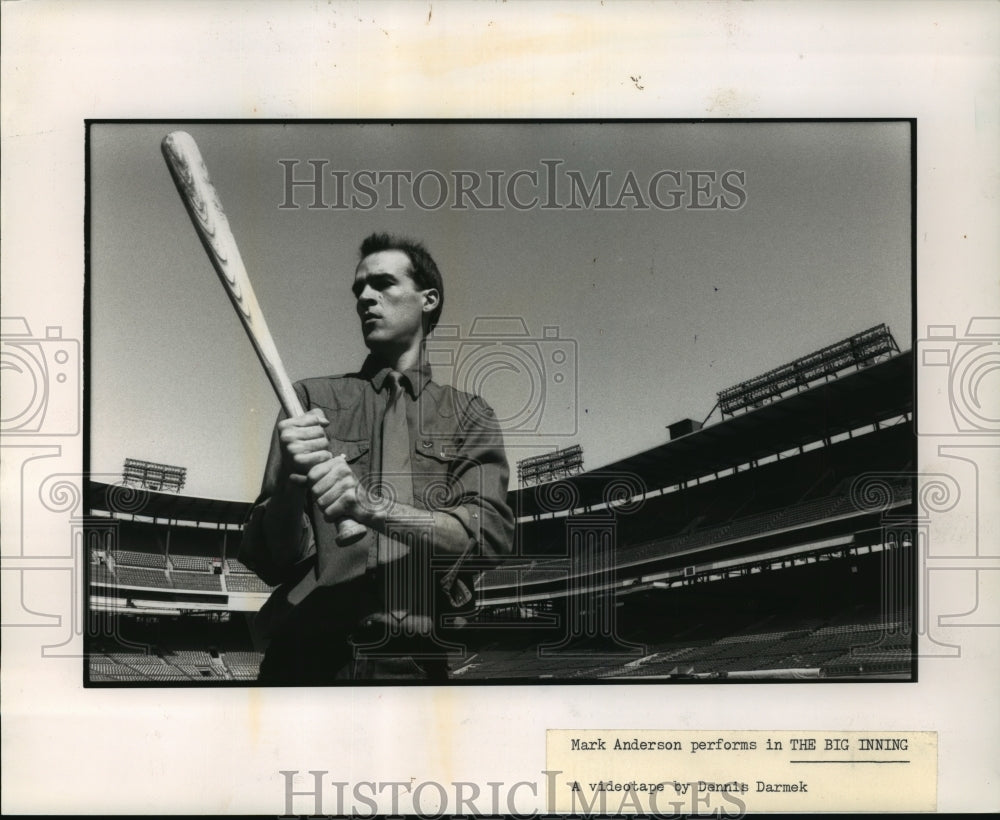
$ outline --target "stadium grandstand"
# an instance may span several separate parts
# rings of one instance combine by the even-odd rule
[[[915,678],[915,463],[913,351],[901,352],[884,324],[716,394],[717,422],[677,421],[664,444],[593,470],[562,470],[554,480],[527,483],[509,493],[517,524],[513,557],[479,574],[473,609],[440,619],[441,633],[455,647],[454,682],[594,681],[907,680]],[[245,684],[255,679],[261,656],[248,626],[272,590],[235,558],[249,503],[197,498],[130,485],[88,484],[89,614],[87,681],[95,685]]]

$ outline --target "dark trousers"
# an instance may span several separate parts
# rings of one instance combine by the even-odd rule
[[[415,634],[391,635],[387,630],[384,617],[379,617],[378,600],[362,582],[317,589],[297,607],[271,638],[258,674],[258,682],[264,685],[297,685],[312,686],[336,684],[352,681],[413,680],[441,683],[448,681],[448,663],[445,651],[431,636]]]

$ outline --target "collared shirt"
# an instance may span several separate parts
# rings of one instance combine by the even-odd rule
[[[462,555],[434,555],[432,535],[428,546],[430,567],[437,570],[437,581],[455,607],[471,600],[472,573],[462,569],[468,558],[498,561],[510,552],[514,526],[513,515],[506,501],[509,470],[501,432],[492,409],[481,398],[434,382],[428,363],[404,372],[406,411],[410,440],[414,507],[447,513],[459,521],[470,539]],[[324,583],[341,584],[362,576],[393,557],[379,552],[377,534],[370,532],[356,544],[344,547],[336,545],[336,530],[312,504],[303,513],[303,536],[299,544],[282,545],[280,556],[268,549],[263,537],[263,514],[268,500],[282,479],[280,446],[275,428],[261,491],[245,528],[239,558],[269,584],[276,585],[301,576],[304,563],[315,563],[317,551],[324,552]],[[359,373],[303,380],[294,385],[305,409],[321,408],[330,423],[326,430],[332,454],[342,454],[362,484],[376,477],[380,460],[380,423],[388,398],[384,383],[390,370],[369,356]]]

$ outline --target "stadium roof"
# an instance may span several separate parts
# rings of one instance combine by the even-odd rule
[[[88,481],[86,488],[86,505],[88,510],[99,510],[122,515],[217,524],[242,524],[248,514],[251,503],[204,498],[160,492],[116,484]]]
[[[735,416],[601,468],[561,480],[560,485],[572,485],[578,496],[575,507],[598,505],[606,501],[605,493],[612,487],[630,486],[648,491],[675,485],[880,421],[897,417],[913,410],[913,354],[908,351],[885,361],[826,382],[741,415]],[[519,515],[534,515],[552,511],[554,505],[545,503],[546,484],[520,489],[512,494]]]

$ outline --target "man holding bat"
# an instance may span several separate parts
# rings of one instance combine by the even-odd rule
[[[481,398],[434,382],[424,355],[424,341],[439,319],[443,303],[443,280],[433,259],[421,243],[377,233],[363,241],[352,287],[368,357],[358,373],[305,380],[294,386],[305,412],[288,418],[283,412],[275,429],[260,496],[247,523],[239,557],[267,583],[279,586],[258,616],[256,630],[270,638],[258,679],[263,683],[319,684],[362,679],[447,680],[447,644],[435,633],[442,615],[458,612],[471,602],[472,574],[466,563],[473,558],[479,567],[510,553],[514,518],[506,502],[508,469],[501,432],[491,409]],[[368,528],[363,538],[352,543],[338,534],[336,522],[349,519]]]

